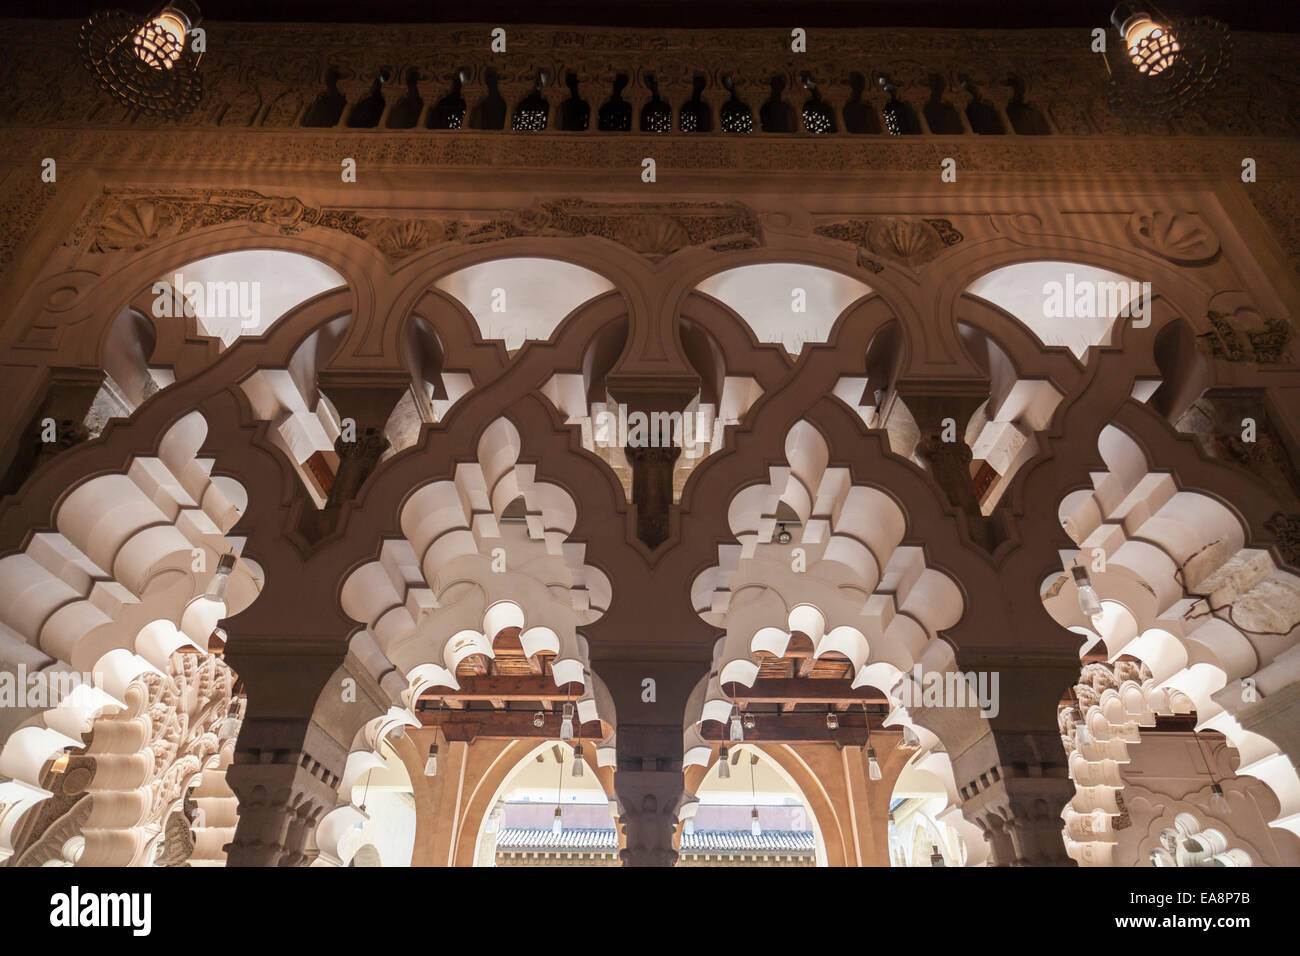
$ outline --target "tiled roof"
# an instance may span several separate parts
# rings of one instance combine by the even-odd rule
[[[700,831],[682,836],[681,851],[689,853],[782,853],[811,854],[815,852],[815,838],[811,831],[769,830],[754,838],[749,830]],[[496,844],[499,850],[541,849],[559,851],[589,850],[614,851],[619,848],[615,829],[588,829],[566,828],[556,835],[550,828],[516,828],[501,829]]]
[[[683,834],[680,847],[683,852],[712,853],[815,853],[815,835],[810,831],[777,830],[765,829],[759,837],[754,837],[749,830],[698,830],[691,834]]]
[[[615,851],[619,848],[615,829],[588,829],[566,828],[556,835],[550,828],[515,828],[503,828],[497,836],[497,849],[543,849],[563,851],[570,850],[600,850]]]

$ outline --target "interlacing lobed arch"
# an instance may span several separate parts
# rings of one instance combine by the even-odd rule
[[[1300,577],[1279,567],[1269,550],[1249,547],[1240,519],[1207,494],[1180,489],[1170,474],[1152,471],[1138,445],[1119,429],[1108,425],[1098,440],[1107,471],[1093,476],[1094,490],[1073,492],[1060,503],[1062,525],[1081,549],[1076,560],[1090,570],[1089,579],[1101,601],[1101,610],[1089,620],[1082,614],[1074,581],[1066,575],[1044,581],[1043,603],[1061,625],[1102,640],[1110,661],[1131,658],[1141,662],[1150,674],[1140,693],[1128,690],[1119,713],[1088,711],[1089,728],[1095,721],[1105,740],[1119,716],[1137,716],[1155,710],[1149,695],[1157,692],[1190,703],[1200,728],[1217,731],[1241,754],[1237,773],[1256,777],[1272,789],[1279,803],[1272,825],[1296,832],[1300,824],[1300,776],[1276,742],[1243,727],[1235,715],[1244,705],[1275,692],[1295,678],[1297,629],[1300,622]],[[1113,815],[1118,809],[1091,807],[1084,796],[1084,809]],[[1092,781],[1091,772],[1075,758],[1082,779]],[[1066,564],[1074,563],[1075,555],[1062,553]]]
[[[1292,582],[1236,518],[1210,498],[1148,468],[1185,460],[1191,442],[1151,442],[1180,392],[1198,381],[1183,352],[1166,362],[1158,336],[1176,320],[1201,337],[1244,314],[1231,293],[1244,274],[1217,198],[1189,192],[1181,207],[1080,221],[1092,211],[1007,194],[989,211],[925,219],[884,195],[820,205],[756,194],[736,202],[588,202],[537,190],[470,213],[452,186],[429,191],[433,210],[342,209],[338,195],[306,183],[189,194],[114,185],[100,195],[53,268],[18,305],[16,341],[81,371],[106,370],[125,399],[100,441],[35,469],[15,503],[59,502],[58,536],[41,529],[0,564],[23,588],[0,614],[26,648],[82,670],[127,651],[161,671],[125,667],[114,697],[57,709],[8,739],[38,746],[11,783],[40,788],[55,734],[97,723],[100,804],[125,803],[140,779],[107,774],[112,761],[139,764],[136,720],[187,680],[222,684],[176,651],[187,639],[204,652],[219,620],[247,607],[261,572],[241,560],[223,611],[190,603],[204,580],[181,574],[196,546],[208,557],[241,548],[221,504],[249,508],[236,482],[190,466],[204,437],[162,438],[177,412],[197,408],[215,428],[209,446],[250,451],[231,472],[259,494],[251,536],[278,606],[323,593],[297,614],[273,615],[259,602],[230,627],[238,650],[283,644],[283,667],[316,654],[322,670],[361,678],[370,700],[320,739],[265,742],[247,733],[242,772],[250,780],[288,753],[284,787],[267,772],[240,798],[268,809],[265,833],[246,825],[246,839],[274,845],[282,811],[313,837],[280,861],[347,864],[358,850],[353,785],[397,752],[409,769],[423,758],[411,742],[500,716],[508,730],[559,732],[557,701],[574,704],[576,729],[610,777],[617,762],[614,701],[635,726],[647,718],[630,665],[595,675],[591,661],[632,657],[625,634],[667,643],[694,668],[683,692],[660,680],[668,752],[622,752],[637,772],[695,771],[715,760],[718,727],[777,661],[844,681],[840,729],[901,736],[945,785],[948,820],[964,832],[973,863],[989,851],[960,809],[989,826],[999,862],[1040,859],[997,842],[1051,800],[1004,793],[1000,771],[1026,764],[1050,785],[1058,763],[1051,706],[1038,716],[1053,753],[998,750],[956,773],[972,736],[994,732],[976,711],[955,719],[909,702],[914,670],[950,677],[985,650],[1024,642],[1075,665],[1073,637],[1052,627],[1033,587],[1062,538],[1055,499],[1087,476],[1093,436],[1117,419],[1159,451],[1134,467],[1107,429],[1101,450],[1112,474],[1066,508],[1085,560],[1100,546],[1111,566],[1093,577],[1107,607],[1100,634],[1108,655],[1147,662],[1145,715],[1192,705],[1204,725],[1224,732],[1294,820],[1285,757],[1236,724],[1225,695],[1244,677],[1266,696],[1294,681]],[[238,341],[201,315],[151,323],[145,280],[260,252],[308,259],[324,280]],[[606,457],[626,493],[592,459],[599,416],[621,404],[702,415],[708,454],[692,468],[614,449]],[[1042,279],[1069,272],[1085,282],[1152,277],[1151,331],[1106,313],[1062,330],[1033,312]],[[165,800],[102,857],[144,859]],[[484,686],[507,670],[547,703],[498,707]],[[191,751],[200,764],[232,758],[230,741],[199,732]],[[1068,581],[1047,599],[1060,624],[1079,629]],[[331,682],[294,713],[326,724]],[[1097,779],[1085,745],[1068,759],[1078,781]],[[629,789],[628,813],[663,814],[665,806]],[[1072,807],[1080,817],[1111,807],[1100,792]],[[656,500],[636,488],[636,467],[658,479]],[[1097,740],[1120,724],[1109,696]],[[322,784],[309,802],[296,790],[305,774]],[[155,575],[150,554],[185,556]],[[1277,313],[1278,303],[1261,294],[1252,314]],[[150,612],[137,612],[125,593],[149,596]],[[207,727],[208,715],[186,711],[186,727]]]
[[[595,749],[600,765],[612,765],[615,759],[614,716],[608,695],[592,672],[588,647],[578,628],[597,620],[611,601],[610,583],[598,569],[582,563],[584,547],[566,541],[576,516],[574,501],[559,487],[534,480],[532,467],[518,462],[519,433],[507,419],[498,419],[480,437],[477,462],[460,464],[453,480],[430,483],[413,492],[401,511],[404,538],[384,541],[380,559],[356,569],[343,585],[342,601],[347,612],[366,626],[353,639],[353,650],[401,706],[414,709],[426,691],[459,689],[458,668],[470,656],[495,657],[494,645],[504,638],[518,642],[525,658],[548,657],[546,667],[556,686],[581,685],[576,717],[583,723],[598,721],[610,730]],[[503,522],[506,510],[520,498],[523,503],[522,522]]]
[[[941,815],[971,837],[978,831],[956,810],[957,793],[951,765],[937,736],[913,718],[920,716],[924,679],[957,670],[951,646],[938,635],[959,620],[964,598],[948,576],[927,566],[922,548],[901,545],[907,531],[905,516],[891,496],[868,486],[853,484],[847,469],[829,466],[826,442],[810,424],[801,421],[786,435],[786,464],[769,468],[769,482],[745,488],[732,499],[727,516],[738,543],[718,546],[719,564],[703,572],[695,581],[692,598],[700,616],[726,633],[716,642],[710,674],[695,687],[687,704],[683,745],[685,767],[710,767],[719,751],[701,732],[706,721],[723,726],[738,720],[736,697],[755,684],[765,662],[787,655],[796,636],[810,644],[813,660],[844,661],[854,689],[869,688],[883,696],[887,712],[883,725],[904,728],[919,750],[911,760],[945,780],[951,806]],[[781,718],[753,715],[762,741],[763,723],[769,721],[777,737]],[[693,815],[696,801],[688,799],[680,811],[683,818]],[[972,864],[982,858],[980,839],[971,850]],[[785,508],[796,518],[788,523],[777,520]]]
[[[213,767],[239,724],[230,720],[235,677],[219,657],[224,645],[217,622],[254,601],[263,575],[256,563],[235,558],[244,539],[228,536],[246,504],[244,489],[232,479],[210,476],[214,460],[196,457],[208,428],[201,414],[191,412],[163,435],[156,456],[134,458],[125,473],[88,479],[64,497],[52,518],[54,530],[36,533],[25,551],[0,559],[0,636],[6,669],[25,668],[59,691],[36,707],[20,707],[0,755],[7,809],[2,821],[5,853],[13,853],[19,826],[26,819],[24,850],[59,820],[27,815],[58,791],[57,814],[77,816],[85,845],[76,856],[87,864],[120,865],[148,863],[171,815]],[[220,804],[202,825],[230,829],[229,804]],[[220,833],[199,851],[205,855],[220,852]],[[214,579],[225,587],[211,591]]]

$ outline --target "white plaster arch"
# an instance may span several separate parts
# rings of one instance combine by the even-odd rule
[[[1081,361],[1090,347],[1110,345],[1116,319],[1129,304],[1131,296],[1127,290],[1136,280],[1108,269],[1077,262],[1038,260],[1001,266],[979,276],[966,287],[966,293],[990,302],[1020,321],[1046,346],[1065,346]],[[1095,306],[1075,315],[1075,306],[1080,303],[1083,289],[1096,296],[1096,289],[1119,291],[1120,284],[1127,288],[1115,301]],[[1048,294],[1051,285],[1057,286],[1055,302]],[[1053,311],[1058,301],[1063,305],[1058,314]]]
[[[576,505],[564,489],[534,480],[534,467],[517,462],[522,443],[515,426],[503,418],[491,423],[479,439],[477,461],[458,464],[454,480],[432,482],[413,491],[401,509],[402,538],[385,540],[378,559],[355,569],[344,581],[341,598],[344,610],[364,627],[353,637],[353,647],[399,706],[411,708],[431,688],[458,689],[457,666],[472,653],[494,657],[494,645],[504,633],[516,631],[526,656],[548,653],[556,686],[581,685],[576,707],[581,721],[600,720],[611,729],[596,750],[601,767],[615,763],[615,722],[610,694],[591,671],[589,647],[578,629],[600,618],[611,599],[610,582],[600,570],[583,563],[584,545],[566,540],[577,519]],[[502,521],[506,508],[522,497],[526,513],[523,522]]]
[[[182,265],[156,279],[151,289],[155,297],[154,319],[180,318],[192,310],[200,333],[218,338],[226,348],[242,337],[264,335],[278,319],[306,301],[328,291],[348,285],[346,278],[328,264],[305,253],[271,248],[244,248],[209,255]]]
[[[1246,547],[1245,528],[1232,512],[1209,496],[1178,488],[1171,475],[1151,472],[1138,444],[1113,425],[1105,427],[1097,443],[1108,470],[1092,476],[1093,491],[1068,494],[1059,507],[1062,524],[1081,552],[1062,552],[1062,563],[1094,567],[1097,553],[1105,557],[1105,571],[1090,572],[1091,583],[1103,602],[1118,602],[1126,612],[1087,622],[1079,608],[1077,587],[1069,574],[1060,576],[1043,594],[1046,608],[1061,625],[1095,634],[1098,622],[1112,663],[1125,654],[1146,663],[1157,686],[1183,694],[1194,706],[1199,728],[1218,730],[1242,754],[1239,774],[1258,777],[1276,793],[1281,811],[1271,824],[1300,833],[1300,775],[1278,745],[1242,727],[1233,713],[1247,696],[1233,691],[1244,679],[1256,682],[1300,643],[1300,578],[1277,566],[1268,551]],[[1273,630],[1254,632],[1239,627],[1237,610],[1269,606]]]
[[[615,289],[614,283],[598,272],[565,260],[536,257],[493,258],[463,267],[436,280],[433,286],[458,301],[473,317],[483,339],[500,339],[511,352],[529,340],[546,341],[569,315],[586,303]]]
[[[797,355],[806,344],[827,342],[837,320],[853,304],[872,294],[873,290],[859,279],[838,270],[796,262],[764,262],[736,266],[714,273],[699,281],[694,289],[721,302],[740,317],[760,342],[780,342],[789,354]]]

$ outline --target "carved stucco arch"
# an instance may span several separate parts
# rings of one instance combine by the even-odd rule
[[[520,236],[467,245],[450,244],[414,255],[392,270],[394,306],[403,314],[410,311],[421,296],[443,278],[466,268],[498,261],[523,258],[551,260],[581,267],[599,275],[611,283],[616,291],[628,298],[630,311],[638,311],[636,298],[654,267],[646,258],[617,243],[592,237],[536,236]]]
[[[93,336],[79,337],[72,347],[78,351],[60,360],[98,367],[104,341],[113,320],[124,308],[154,299],[149,286],[187,264],[221,254],[245,251],[270,250],[296,253],[325,264],[342,276],[352,299],[349,310],[366,325],[377,306],[377,288],[382,285],[384,260],[375,249],[361,240],[335,230],[323,234],[315,229],[305,234],[286,236],[249,223],[233,223],[208,227],[152,244],[139,252],[106,254],[93,258],[83,254],[69,272],[89,276],[86,266],[96,264],[97,259],[108,260],[111,268],[79,291],[78,299],[69,309],[84,312],[85,316],[70,325],[92,322],[96,330]],[[56,273],[38,280],[19,304],[19,314],[30,315],[32,323],[38,322],[44,305],[34,299],[61,275]],[[62,327],[72,327],[64,320],[55,323]]]
[[[477,857],[478,844],[485,823],[497,802],[503,798],[506,785],[518,769],[541,752],[554,746],[552,741],[538,743],[534,740],[499,741],[499,749],[482,774],[470,781],[466,791],[467,795],[457,819],[451,859],[447,865],[462,866],[473,866]],[[611,813],[613,825],[619,836],[620,847],[624,844],[625,836],[613,810],[617,800],[613,786],[614,771],[612,767],[598,766],[590,753],[583,757],[611,804]]]
[[[1030,245],[1008,236],[962,243],[946,260],[935,295],[937,315],[952,315],[965,291],[978,278],[1002,267],[1048,261],[1074,263],[1107,270],[1140,282],[1151,281],[1153,297],[1168,299],[1175,311],[1204,331],[1206,305],[1217,290],[1204,270],[1196,267],[1179,266],[1137,248],[1125,249],[1103,240],[1080,237],[1044,236],[1039,244]]]
[[[1273,741],[1240,725],[1235,715],[1244,702],[1236,684],[1249,677],[1265,696],[1294,678],[1295,635],[1300,624],[1300,581],[1265,550],[1251,546],[1253,527],[1218,496],[1151,469],[1150,458],[1137,441],[1116,426],[1106,426],[1098,442],[1108,470],[1096,476],[1095,491],[1077,490],[1063,496],[1059,511],[1068,534],[1082,550],[1078,557],[1086,567],[1093,562],[1092,548],[1100,547],[1107,557],[1106,571],[1092,573],[1093,583],[1105,607],[1108,600],[1121,610],[1101,619],[1102,637],[1112,661],[1125,654],[1135,657],[1151,668],[1155,686],[1180,691],[1194,704],[1200,725],[1220,732],[1242,753],[1239,773],[1255,776],[1272,788],[1279,800],[1279,816],[1270,823],[1294,831],[1300,824],[1300,778],[1290,760]],[[1064,576],[1044,583],[1044,604],[1059,624],[1081,633],[1096,633],[1077,608],[1075,584]]]
[[[742,746],[759,752],[772,763],[778,775],[802,797],[814,817],[819,864],[829,867],[856,866],[855,841],[851,822],[840,817],[833,799],[819,775],[793,747],[783,744],[769,744],[750,742]],[[674,839],[679,846],[682,831],[681,823],[695,816],[701,805],[696,794],[709,774],[713,772],[720,758],[716,750],[710,754],[707,764],[687,768],[687,793],[678,813],[679,825]]]
[[[1278,863],[1288,858],[1270,844],[1266,853],[1241,838],[1214,803],[1210,782],[1176,800],[1144,786],[1141,777],[1125,779],[1124,767],[1133,759],[1128,747],[1142,742],[1143,728],[1153,727],[1158,716],[1195,713],[1195,704],[1179,691],[1158,685],[1146,667],[1130,660],[1113,664],[1085,663],[1076,690],[1076,704],[1061,710],[1058,719],[1077,792],[1061,813],[1067,854],[1082,866],[1146,865],[1150,853],[1159,843],[1160,831],[1180,813],[1193,809],[1199,819],[1218,828],[1247,850],[1253,862]],[[1234,778],[1226,752],[1232,744],[1212,741],[1203,755],[1211,768],[1218,767],[1218,781],[1226,801],[1256,807],[1265,819],[1278,816],[1275,792],[1258,780]],[[1137,816],[1147,817],[1147,828],[1139,843],[1126,847],[1132,856],[1116,861],[1117,832]]]

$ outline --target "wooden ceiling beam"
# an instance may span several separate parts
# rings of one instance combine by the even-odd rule
[[[466,710],[453,712],[442,710],[424,710],[416,713],[424,727],[439,727],[449,741],[471,741],[477,739],[513,740],[518,739],[559,739],[561,716],[555,713],[546,715],[540,728],[534,726],[534,714],[525,711]],[[603,723],[598,720],[580,724],[575,720],[575,740],[600,741],[609,734]]]
[[[428,691],[421,695],[421,701],[451,700],[468,701],[576,701],[581,695],[581,684],[573,683],[558,687],[550,676],[469,676],[459,677],[460,689],[450,688]]]
[[[722,688],[737,704],[819,704],[846,708],[855,704],[886,704],[887,699],[872,687],[853,688],[851,679],[802,677],[786,678],[760,678],[755,679],[753,686],[749,687],[736,683],[729,683]]]
[[[825,713],[782,713],[756,714],[755,728],[744,730],[745,741],[770,744],[821,742],[835,743],[840,746],[863,746],[867,743],[869,734],[896,739],[902,734],[893,728],[882,728],[883,714],[850,713],[838,715],[838,728],[834,730],[827,729]],[[728,728],[718,721],[704,721],[700,727],[702,738],[711,743],[728,743]]]

